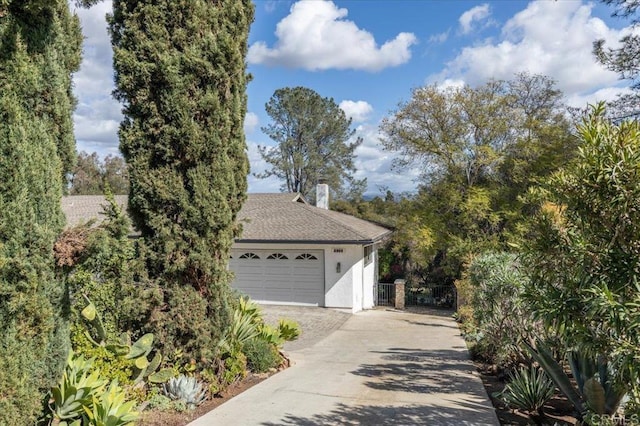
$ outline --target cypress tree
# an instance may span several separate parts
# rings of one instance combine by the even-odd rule
[[[246,112],[246,56],[249,27],[253,19],[253,6],[250,0],[114,0],[110,27],[113,47],[117,98],[124,103],[125,118],[120,128],[120,148],[128,164],[130,176],[129,208],[134,223],[144,238],[149,276],[158,283],[163,298],[148,318],[148,329],[154,333],[164,352],[168,354],[179,348],[192,358],[211,359],[216,344],[229,322],[229,274],[227,266],[231,244],[236,233],[235,218],[246,196],[248,163],[242,123]]]
[[[0,4],[0,325],[0,425],[33,424],[41,413],[43,395],[60,378],[68,350],[67,304],[63,284],[55,275],[53,257],[53,244],[64,223],[60,202],[63,186],[62,175],[70,166],[74,148],[71,111],[73,104],[71,93],[71,73],[78,68],[80,60],[81,33],[78,18],[71,15],[66,0],[2,0]]]

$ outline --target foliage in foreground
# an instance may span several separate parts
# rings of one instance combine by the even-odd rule
[[[156,288],[145,280],[144,274],[140,274],[140,262],[145,258],[137,252],[135,242],[129,238],[130,222],[115,202],[112,196],[108,194],[103,213],[105,220],[97,226],[82,225],[66,230],[55,244],[57,263],[67,279],[71,305],[71,343],[75,352],[93,360],[95,368],[99,370],[101,375],[109,380],[116,379],[124,386],[147,380],[158,382],[165,381],[174,374],[168,375],[166,369],[159,370],[164,359],[154,346],[154,334],[144,332],[150,312],[149,300],[154,300]],[[164,377],[160,381],[157,376]]]
[[[616,413],[621,402],[626,393],[626,389],[614,383],[614,372],[607,360],[600,356],[595,358],[585,353],[575,349],[566,352],[566,358],[570,366],[573,378],[577,384],[577,388],[565,372],[563,367],[554,357],[550,349],[540,342],[534,345],[527,343],[528,348],[534,358],[558,387],[574,406],[580,418],[584,418],[589,412],[601,415],[612,415]]]
[[[158,287],[157,299],[143,331],[154,333],[163,356],[168,357],[178,349],[183,350],[186,357],[207,363],[213,361],[216,345],[230,324],[230,273],[227,268],[231,244],[239,232],[235,217],[246,197],[248,165],[243,127],[246,110],[246,56],[249,27],[253,19],[253,4],[250,0],[192,1],[187,2],[118,0],[114,2],[112,15],[109,22],[114,54],[116,97],[124,103],[125,118],[120,127],[120,147],[129,167],[130,181],[129,209],[135,226],[143,236],[149,277]]]
[[[546,203],[538,220],[538,226],[526,260],[531,279],[525,295],[528,306],[549,327],[559,331],[567,349],[579,348],[595,359],[605,359],[610,370],[611,385],[617,389],[629,391],[633,399],[639,394],[640,379],[640,290],[640,124],[636,121],[614,124],[606,120],[604,108],[600,105],[593,107],[578,129],[581,141],[578,157],[572,165],[554,176],[546,187],[536,195]]]
[[[276,347],[269,342],[258,338],[254,338],[246,342],[243,346],[242,350],[247,358],[247,365],[250,370],[257,373],[261,373],[268,372],[270,369],[278,367],[281,363],[282,359]]]
[[[79,68],[81,36],[78,18],[70,13],[67,0],[5,0],[0,3],[0,146],[0,423],[10,425],[33,424],[42,411],[44,395],[58,380],[63,371],[68,349],[67,303],[62,282],[54,273],[52,250],[53,244],[64,223],[60,202],[64,177],[73,164],[74,142],[72,118],[71,74]]]
[[[180,401],[186,405],[187,409],[193,409],[202,403],[206,398],[206,388],[194,377],[188,377],[184,375],[172,378],[163,385],[163,393],[173,401]]]
[[[210,380],[213,387],[212,393],[216,393],[229,384],[244,376],[247,368],[254,372],[265,372],[282,364],[283,358],[278,351],[284,342],[297,339],[300,333],[299,325],[292,320],[280,319],[277,327],[273,327],[265,323],[258,305],[244,297],[240,297],[234,311],[232,324],[218,347],[219,354],[224,368],[217,375],[217,384],[214,380]]]
[[[78,426],[82,425],[91,426],[118,426],[133,425],[139,414],[134,410],[135,401],[127,401],[126,393],[119,385],[117,379],[109,382],[100,376],[99,371],[95,369],[91,360],[87,360],[81,356],[75,356],[71,353],[68,359],[67,365],[62,378],[57,386],[51,389],[51,398],[49,404],[52,421],[62,426]]]

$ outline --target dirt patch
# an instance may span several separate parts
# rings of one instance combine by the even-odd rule
[[[181,413],[170,411],[150,410],[142,412],[137,425],[150,426],[184,426],[207,413],[232,398],[236,396],[269,377],[269,375],[261,375],[249,374],[245,379],[232,385],[220,396],[206,401],[196,409],[187,411]]]
[[[493,366],[481,362],[473,361],[482,379],[485,389],[491,400],[501,425],[530,425],[541,424],[574,425],[578,424],[574,412],[573,406],[563,395],[558,393],[544,406],[543,411],[545,416],[541,419],[534,419],[525,413],[511,409],[502,401],[492,395],[503,390],[505,386],[505,382],[499,378]]]

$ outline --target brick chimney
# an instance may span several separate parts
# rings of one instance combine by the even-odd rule
[[[316,189],[316,207],[328,210],[329,208],[329,186],[326,184],[317,184]]]

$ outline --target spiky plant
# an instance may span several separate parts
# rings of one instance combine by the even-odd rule
[[[189,409],[193,409],[202,403],[206,398],[206,390],[198,380],[194,377],[188,377],[184,375],[181,375],[176,378],[171,378],[168,382],[163,385],[163,390],[165,395],[175,401],[183,401]]]
[[[533,414],[542,415],[542,407],[554,395],[555,386],[542,369],[534,367],[527,368],[523,368],[509,374],[509,382],[501,393],[501,397],[510,407],[519,409]]]

